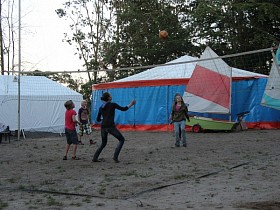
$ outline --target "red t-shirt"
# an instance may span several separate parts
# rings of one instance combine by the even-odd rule
[[[75,122],[73,122],[72,116],[75,115],[77,115],[76,111],[72,109],[68,110],[66,110],[65,115],[65,128],[70,129],[68,130],[73,130],[77,129],[75,127]]]

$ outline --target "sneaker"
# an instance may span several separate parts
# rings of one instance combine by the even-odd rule
[[[64,155],[63,160],[67,160],[67,156],[65,156]]]
[[[114,158],[112,159],[116,162],[114,163],[119,163],[120,161],[118,159]]]
[[[91,144],[96,144],[96,141],[93,141],[91,138],[90,140],[90,144],[93,145]]]
[[[183,144],[183,147],[187,147],[187,144]]]
[[[101,162],[101,160],[97,159],[93,159],[92,162]]]
[[[83,145],[85,144],[81,142],[83,141],[79,141],[79,145]]]
[[[73,159],[71,160],[79,160],[81,159],[75,156],[71,158]]]

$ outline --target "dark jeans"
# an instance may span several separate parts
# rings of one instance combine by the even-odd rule
[[[109,133],[117,139],[119,140],[119,141],[115,150],[113,158],[116,160],[118,160],[118,157],[123,145],[125,140],[123,136],[120,132],[116,127],[111,127],[113,128],[101,128],[101,132],[102,142],[98,149],[96,151],[94,155],[93,160],[97,160],[100,154],[107,144],[108,136]]]

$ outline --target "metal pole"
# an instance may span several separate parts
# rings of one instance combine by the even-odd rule
[[[232,121],[232,115],[231,117],[232,113],[232,67],[230,67],[230,90],[229,105],[229,121]]]
[[[18,48],[19,46],[18,53],[18,70],[19,68],[18,77],[18,140],[20,140],[21,127],[20,124],[20,97],[21,99],[20,94],[20,82],[21,66],[21,0],[19,0],[19,12],[18,10],[19,15],[18,19],[19,23],[18,34],[19,32],[19,39],[18,44],[19,42]]]

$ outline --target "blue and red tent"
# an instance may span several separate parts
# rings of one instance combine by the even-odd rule
[[[92,121],[95,122],[98,110],[102,103],[100,98],[103,93],[107,91],[111,93],[114,102],[124,106],[129,104],[132,99],[136,99],[137,103],[126,112],[116,111],[115,121],[118,127],[123,130],[150,130],[165,131],[170,130],[169,118],[174,97],[176,93],[184,94],[198,59],[190,56],[185,55],[162,66],[155,67],[138,74],[113,82],[93,85],[92,90]],[[280,129],[280,111],[270,108],[262,106],[261,102],[265,87],[267,82],[268,76],[247,71],[235,68],[232,68],[231,107],[231,119],[235,121],[239,112],[249,111],[249,114],[244,117],[248,128],[261,129]],[[225,116],[217,114],[201,114],[202,116],[211,117],[224,120]],[[99,127],[95,123],[93,126]]]

